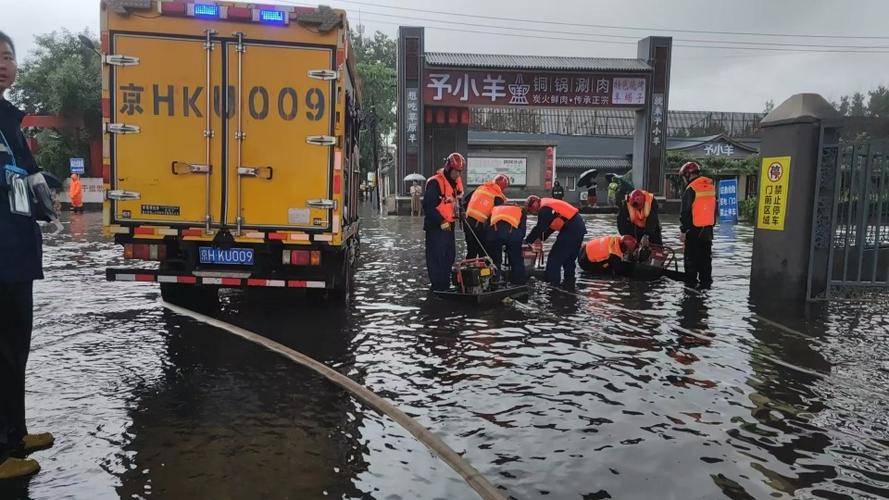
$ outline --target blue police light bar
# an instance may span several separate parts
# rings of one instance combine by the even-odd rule
[[[212,4],[204,4],[194,3],[194,15],[198,17],[218,18],[220,14],[219,6]]]
[[[259,18],[261,22],[273,24],[285,24],[287,19],[287,13],[283,11],[277,10],[272,10],[260,9],[259,14]]]

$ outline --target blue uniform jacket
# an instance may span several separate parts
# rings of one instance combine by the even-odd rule
[[[11,213],[9,208],[8,191],[0,186],[0,283],[19,283],[43,278],[42,265],[42,234],[35,219]],[[0,127],[14,155],[17,166],[26,170],[30,173],[36,173],[38,169],[35,161],[28,147],[21,129],[21,122],[25,114],[10,103],[0,97]],[[4,165],[13,163],[8,153],[0,151],[0,164]]]

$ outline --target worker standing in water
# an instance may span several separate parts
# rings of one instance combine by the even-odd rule
[[[78,174],[71,174],[71,181],[68,189],[69,197],[71,202],[72,212],[77,213],[83,212],[83,190]]]
[[[619,206],[617,221],[619,235],[631,235],[638,241],[642,251],[639,256],[642,261],[646,260],[650,254],[649,244],[663,246],[661,226],[658,215],[658,204],[653,194],[641,189],[635,189],[626,196],[623,206]]]
[[[564,286],[572,286],[575,280],[576,262],[586,230],[584,222],[577,208],[565,201],[552,198],[542,198],[532,195],[526,201],[528,212],[537,216],[537,223],[524,241],[542,249],[542,241],[554,232],[559,233],[555,242],[547,258],[545,275],[548,282],[559,286],[564,269]]]
[[[482,257],[487,255],[484,245],[487,238],[487,229],[493,208],[506,202],[506,198],[503,192],[509,185],[509,178],[503,174],[499,174],[491,180],[477,187],[468,198],[468,202],[465,208],[464,230],[467,249],[467,259]]]
[[[633,270],[633,263],[629,261],[630,254],[637,249],[637,239],[631,235],[615,236],[605,236],[591,240],[583,244],[578,259],[578,264],[584,272],[596,275],[626,276]]]
[[[454,232],[456,223],[459,218],[458,209],[463,192],[461,174],[465,167],[465,159],[461,154],[454,152],[447,157],[443,168],[427,180],[423,200],[426,266],[433,291],[447,290],[450,284],[450,272],[456,256],[455,236]]]
[[[680,220],[681,240],[684,244],[684,268],[689,281],[696,282],[700,288],[709,288],[712,284],[712,251],[713,229],[715,223],[717,202],[715,185],[712,179],[702,176],[700,172],[700,165],[695,162],[687,162],[679,169],[679,175],[687,184],[681,200]]]
[[[527,216],[521,207],[513,205],[500,205],[493,208],[490,220],[490,226],[487,232],[487,246],[491,256],[497,268],[498,276],[502,276],[502,258],[505,247],[510,266],[509,281],[514,284],[524,284],[527,280],[527,272],[525,268],[522,252],[523,241],[525,236],[527,223]]]

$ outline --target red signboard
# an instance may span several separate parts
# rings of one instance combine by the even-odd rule
[[[474,71],[426,69],[422,79],[423,102],[428,105],[471,106],[546,106],[569,107],[620,107],[639,108],[645,106],[648,75],[620,75],[596,73],[550,73],[502,71],[498,70]]]

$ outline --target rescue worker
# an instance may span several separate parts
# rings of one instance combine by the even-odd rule
[[[649,243],[662,246],[662,233],[658,215],[658,204],[653,194],[641,189],[635,189],[626,196],[624,205],[620,207],[617,219],[618,232],[622,235],[632,235],[645,246]]]
[[[493,208],[506,202],[506,198],[502,191],[509,186],[509,178],[503,174],[499,174],[491,180],[477,187],[468,198],[465,210],[464,230],[467,249],[466,259],[484,257],[487,253],[484,247],[487,237],[487,229]]]
[[[618,236],[605,236],[591,240],[583,244],[578,259],[578,263],[582,270],[590,274],[601,275],[610,274],[614,276],[623,276],[628,274],[633,270],[633,265],[628,259],[631,253],[635,251],[637,244],[636,238],[631,235]]]
[[[687,277],[692,282],[696,282],[700,288],[709,288],[712,283],[712,252],[713,226],[715,225],[717,202],[715,185],[712,179],[702,176],[700,172],[700,165],[693,161],[684,163],[678,172],[687,185],[681,199],[680,222],[680,239],[684,244],[684,266]]]
[[[456,254],[454,228],[459,218],[458,209],[463,190],[461,175],[466,163],[465,159],[461,154],[454,152],[447,157],[443,168],[427,180],[423,200],[426,264],[432,290],[439,291],[449,288],[451,270]]]
[[[34,451],[52,446],[53,438],[51,434],[29,434],[26,427],[25,386],[26,367],[30,349],[33,318],[33,280],[43,279],[42,262],[42,235],[34,216],[35,205],[29,202],[27,190],[23,200],[20,195],[26,176],[37,173],[38,168],[21,130],[21,122],[25,114],[3,98],[5,92],[14,82],[17,71],[14,42],[0,31],[0,236],[0,324],[0,480],[21,477],[36,473],[40,467],[36,460],[21,458]]]
[[[82,185],[77,174],[71,174],[71,180],[68,191],[73,213],[78,213],[83,212],[83,192]]]
[[[492,209],[486,243],[491,257],[498,268],[498,275],[502,275],[502,258],[505,247],[510,267],[509,281],[514,284],[524,284],[527,280],[527,274],[522,253],[523,242],[526,232],[527,216],[521,207],[513,205],[498,205]]]
[[[542,241],[554,232],[559,232],[558,236],[547,258],[545,274],[547,282],[556,285],[560,283],[562,271],[564,269],[564,286],[572,286],[575,280],[576,262],[586,230],[584,222],[577,208],[565,201],[552,198],[541,198],[533,195],[528,197],[526,204],[529,213],[537,215],[537,224],[532,228],[525,241],[538,248],[542,248]]]

